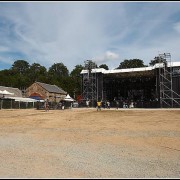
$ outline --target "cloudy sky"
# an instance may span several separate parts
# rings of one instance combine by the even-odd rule
[[[84,65],[84,60],[91,60],[96,61],[97,65],[106,64],[112,69],[118,67],[120,63],[125,59],[139,58],[143,60],[147,66],[151,60],[160,53],[171,53],[171,57],[172,61],[180,61],[180,2],[90,2],[55,2],[0,2],[0,70],[10,68],[15,60],[22,59],[28,61],[30,65],[35,62],[40,64],[48,69],[52,64],[62,62],[70,71],[74,69],[75,65],[79,64]]]

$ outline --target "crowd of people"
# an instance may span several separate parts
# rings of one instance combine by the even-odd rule
[[[103,100],[97,100],[96,104],[94,104],[97,109],[97,111],[101,111],[101,108],[108,109],[112,108],[112,107],[117,109],[122,108],[133,108],[135,107],[135,103],[132,101],[129,102],[129,103],[125,101],[123,102],[119,102],[121,101],[115,100],[110,102],[109,100],[101,101]],[[65,108],[65,102],[62,101],[62,102],[57,103],[54,109],[60,109],[64,110]],[[46,112],[50,110],[50,103],[48,99],[47,98],[44,102],[44,108]],[[95,107],[93,106],[91,101],[87,99],[85,102],[85,106],[88,108],[91,107]],[[71,102],[69,108],[72,109],[73,107],[73,102]],[[80,105],[76,106],[79,107],[79,106]]]
[[[110,101],[106,100],[108,101],[97,101],[97,106],[96,104],[97,110],[98,111],[102,109],[100,108],[102,108],[106,109],[104,108],[109,109],[112,107],[115,107],[116,109],[123,108],[134,108],[135,107],[135,103],[132,101],[129,103],[128,103],[124,101],[123,104],[120,105],[120,102],[118,100],[111,102],[110,104]],[[111,107],[111,103],[113,104]]]
[[[133,101],[127,102],[125,101],[120,103],[118,100],[116,100],[111,102],[109,101],[101,101],[101,107],[109,109],[112,107],[115,107],[116,109],[123,108],[134,108],[135,107],[135,103]]]
[[[53,109],[60,109],[64,110],[65,108],[65,102],[64,101],[60,101],[60,102],[53,106],[52,107],[51,101],[50,103],[48,99],[47,98],[44,102],[43,108],[44,108],[46,112],[50,110],[50,108]],[[70,102],[69,108],[72,108],[73,106],[73,102]],[[40,109],[38,105],[37,109]]]

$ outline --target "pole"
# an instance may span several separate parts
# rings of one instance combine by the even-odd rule
[[[0,106],[2,110],[2,98],[1,100],[1,106]]]

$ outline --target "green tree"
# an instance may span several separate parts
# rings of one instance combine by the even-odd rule
[[[69,85],[68,81],[69,77],[69,72],[66,66],[62,63],[58,63],[54,64],[49,68],[47,82],[45,83],[54,84],[60,87],[64,90],[68,92],[69,92]]]
[[[29,70],[30,66],[28,62],[24,60],[16,60],[13,64],[11,68],[10,67],[10,72],[12,76],[9,80],[11,81],[11,86],[13,87],[20,88],[18,89],[26,88],[30,85],[29,82],[30,81],[29,74]]]
[[[15,71],[9,70],[3,70],[1,71],[0,72],[0,85],[2,86],[13,87],[18,88],[25,87],[26,82],[27,84],[28,79],[27,78],[25,83],[24,80],[26,78],[25,74],[24,76],[14,72]]]
[[[109,67],[105,64],[103,64],[99,66],[99,68],[103,68],[107,70],[109,70]]]
[[[73,77],[79,77],[81,72],[84,68],[82,65],[76,65],[74,69],[71,71],[70,76]]]
[[[70,74],[70,78],[71,78],[70,80],[72,85],[71,94],[72,97],[72,94],[75,99],[76,97],[76,95],[80,95],[81,93],[81,74],[80,76],[81,71],[85,68],[81,65],[76,65],[75,67]]]
[[[84,61],[85,66],[84,64],[84,69],[90,69],[97,68],[97,64],[91,60],[88,60]]]
[[[54,63],[49,69],[48,73],[51,75],[55,76],[56,77],[68,77],[69,76],[69,72],[66,66],[62,63]]]
[[[161,63],[165,61],[165,59],[161,57],[157,56],[153,59],[155,60],[150,60],[152,61],[148,64],[151,66],[153,66],[157,63]]]
[[[12,84],[11,80],[13,76],[12,75],[10,71],[11,70],[4,69],[6,70],[1,70],[0,73],[0,86],[11,86],[11,82]]]
[[[39,63],[33,63],[30,67],[29,71],[29,75],[31,82],[32,83],[36,81],[45,82],[47,81],[46,76],[47,78],[47,71],[45,67],[40,65]]]
[[[120,63],[119,67],[116,69],[123,69],[132,68],[147,67],[147,65],[144,65],[144,64],[143,60],[137,59],[131,59],[129,60],[125,59],[124,61]]]
[[[27,61],[23,60],[16,60],[13,64],[11,70],[12,70],[16,73],[21,74],[26,74],[28,71],[30,67],[29,63]]]

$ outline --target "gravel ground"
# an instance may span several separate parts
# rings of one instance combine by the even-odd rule
[[[1,110],[0,125],[0,178],[180,178],[180,110],[135,110],[127,110],[119,109],[103,110],[97,113],[96,109],[90,108],[88,109],[54,110],[47,112],[40,110]]]

